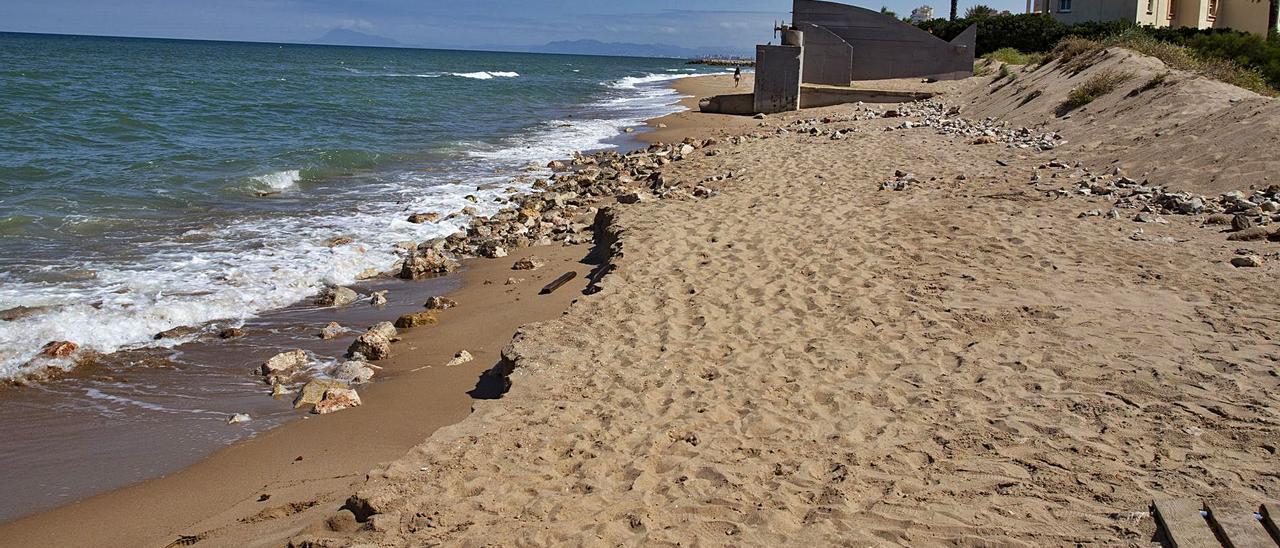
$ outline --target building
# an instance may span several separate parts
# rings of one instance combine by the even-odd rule
[[[925,5],[913,10],[909,18],[911,22],[916,24],[934,19],[934,10],[931,6]]]
[[[818,0],[793,0],[792,24],[778,28],[782,33],[781,45],[757,45],[757,61],[751,112],[770,113],[797,110],[804,104],[805,85],[848,87],[851,81],[911,78],[954,80],[972,76],[976,45],[977,25],[971,25],[951,41],[943,40],[913,25],[886,14],[854,6]],[[718,112],[729,112],[734,109],[721,108]]]
[[[1164,27],[1227,28],[1266,36],[1271,29],[1279,29],[1277,20],[1275,4],[1280,0],[1028,0],[1028,12],[1048,13],[1057,20],[1069,24],[1090,21],[1124,20],[1143,25]]]

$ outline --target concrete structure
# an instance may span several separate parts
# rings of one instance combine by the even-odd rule
[[[799,45],[757,46],[757,71],[755,77],[753,109],[755,113],[772,113],[797,110],[800,108],[800,100],[803,47]],[[769,67],[760,71],[760,67]]]
[[[942,80],[961,79],[972,75],[976,40],[976,26],[972,26],[951,42],[946,42],[919,28],[875,11],[832,2],[812,0],[793,0],[793,28],[813,33],[813,26],[822,28],[849,45],[852,50],[852,62],[849,81],[916,77]],[[829,56],[830,48],[806,49],[804,61],[810,74],[832,74],[844,70],[834,65],[843,62],[842,56]],[[828,76],[823,83],[835,83]]]
[[[1275,3],[1280,0],[1028,0],[1028,12],[1047,13],[1059,21],[1069,24],[1091,21],[1104,21],[1121,20],[1143,25],[1165,27],[1227,28],[1266,36],[1271,29],[1279,29],[1275,14]]]
[[[951,42],[944,41],[914,26],[877,12],[847,5],[815,0],[794,0],[792,25],[780,27],[783,45],[757,46],[757,55],[754,93],[748,103],[744,96],[721,96],[701,103],[704,111],[741,114],[785,112],[819,104],[826,105],[858,101],[881,92],[862,90],[857,94],[837,93],[826,88],[806,88],[806,86],[826,85],[847,88],[852,81],[903,78],[922,78],[938,80],[961,79],[972,75],[976,42],[976,25],[972,25]]]
[[[924,5],[914,9],[909,18],[910,21],[917,24],[926,21],[934,19],[934,9],[930,6]]]
[[[932,93],[920,92],[867,90],[841,87],[810,85],[802,85],[800,92],[799,108],[803,109],[861,102],[866,103],[899,103],[917,101],[933,97]],[[744,94],[721,95],[702,99],[699,106],[701,112],[739,115],[752,115],[763,111],[756,108],[753,94]]]

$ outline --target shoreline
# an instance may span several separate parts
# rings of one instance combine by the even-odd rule
[[[458,308],[442,312],[440,324],[401,332],[404,340],[393,345],[393,358],[375,363],[385,368],[374,382],[359,387],[366,405],[328,416],[296,418],[218,450],[177,471],[1,523],[0,539],[22,545],[74,545],[90,540],[83,531],[57,527],[61,523],[95,523],[112,532],[111,538],[95,533],[92,540],[109,545],[144,541],[168,543],[185,535],[218,533],[220,538],[265,539],[263,530],[232,515],[256,516],[273,531],[288,529],[291,533],[320,514],[332,512],[363,474],[379,463],[396,459],[440,428],[457,423],[468,415],[476,400],[466,394],[475,389],[483,374],[500,361],[499,353],[519,326],[555,318],[586,288],[592,252],[589,244],[562,245],[514,248],[507,257],[464,259],[460,288],[446,294],[460,303]],[[646,121],[652,131],[637,132],[632,138],[643,144],[671,138],[679,131],[711,132],[715,125],[687,123],[687,111]],[[696,94],[716,87],[698,82],[718,75],[698,75],[670,82],[681,95],[695,95],[679,103],[696,111]],[[537,295],[538,288],[566,271],[577,271],[577,277],[550,296]],[[533,272],[512,272],[512,262],[535,254],[548,264]],[[459,350],[469,350],[476,360],[447,369],[443,365]],[[503,285],[509,277],[529,278],[516,286]]]
[[[255,489],[237,499],[208,486],[169,495],[234,503],[199,521],[155,543],[350,546],[529,544],[886,544],[1146,545],[1159,536],[1148,509],[1152,501],[1186,499],[1241,506],[1274,499],[1276,459],[1275,295],[1270,284],[1279,262],[1280,185],[1254,185],[1277,168],[1277,160],[1256,158],[1231,178],[1212,179],[1222,164],[1254,159],[1246,144],[1280,139],[1280,124],[1237,124],[1218,142],[1205,142],[1198,119],[1274,120],[1280,102],[1246,95],[1119,49],[1078,71],[1060,61],[1012,69],[1020,86],[983,76],[948,84],[946,97],[907,104],[842,105],[687,129],[725,138],[641,152],[621,160],[607,153],[575,158],[550,188],[576,188],[597,199],[593,264],[560,261],[591,272],[591,295],[580,299],[581,284],[512,337],[489,322],[463,334],[504,345],[472,368],[509,389],[497,401],[469,401],[471,412],[372,468],[339,470],[331,460],[346,447],[328,419],[301,421],[293,441],[331,459],[291,461],[299,446],[263,441],[263,452],[225,475]],[[416,419],[426,375],[412,366],[401,384],[406,399],[371,398],[369,406],[334,416],[372,438]],[[124,496],[94,513],[48,520],[70,545],[150,516]],[[1076,83],[1119,66],[1138,71],[1130,83],[1063,118],[1056,110]],[[474,275],[464,286],[495,293],[492,310],[503,320],[543,297],[518,298]],[[537,247],[467,265],[506,278],[519,253],[541,253]],[[1193,148],[1201,154],[1166,171],[1164,152]],[[1117,143],[1161,130],[1158,147]],[[1167,84],[1157,92],[1139,87],[1159,73]],[[678,115],[651,125],[676,135]],[[444,357],[451,350],[423,337],[421,344]],[[454,327],[448,314],[424,336]],[[534,273],[554,278],[560,270],[550,265]]]

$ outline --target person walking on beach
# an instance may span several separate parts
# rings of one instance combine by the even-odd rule
[[[741,78],[742,71],[741,70],[741,65],[735,66],[734,78],[735,84],[735,88],[739,86]]]

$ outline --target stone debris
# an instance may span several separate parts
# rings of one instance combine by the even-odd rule
[[[921,117],[920,123],[899,125],[898,129],[933,128],[942,134],[955,135],[968,139],[972,144],[990,144],[1003,143],[1010,148],[1041,150],[1052,150],[1068,142],[1055,132],[1039,133],[1027,127],[1013,127],[1006,121],[1000,121],[991,117],[978,121],[970,120],[959,116],[960,110],[934,98],[902,105],[896,110],[887,111],[881,116],[885,118],[904,117]],[[884,128],[891,131],[895,128]]]
[[[261,375],[265,377],[269,384],[274,384],[290,377],[299,369],[307,365],[312,361],[310,357],[304,350],[297,349],[280,353],[270,358],[260,367]]]
[[[70,356],[77,351],[79,347],[76,343],[68,341],[51,341],[43,346],[39,355],[46,358],[65,358]]]
[[[354,302],[359,299],[359,295],[353,290],[349,288],[340,286],[330,286],[325,289],[315,300],[316,305],[324,307],[339,307],[347,305]]]
[[[236,424],[245,423],[251,421],[251,416],[247,414],[243,413],[237,413],[228,418],[227,424],[232,425]]]
[[[156,334],[153,338],[155,340],[174,339],[179,339],[200,333],[203,330],[199,327],[191,326],[180,326]]]
[[[441,218],[440,213],[430,212],[428,213],[420,213],[411,215],[407,218],[407,222],[416,224],[431,223],[438,222]]]
[[[392,322],[384,321],[376,324],[368,329],[369,332],[377,333],[390,340],[396,339],[398,334],[397,330]]]
[[[1254,268],[1263,266],[1264,262],[1263,257],[1254,254],[1250,254],[1232,258],[1230,262],[1234,266],[1238,268]]]
[[[473,361],[473,357],[467,350],[461,350],[445,365],[449,367],[459,365]]]
[[[313,407],[312,413],[319,414],[326,414],[360,406],[362,402],[358,394],[354,389],[346,388],[338,388],[334,387],[325,391],[323,399]]]
[[[336,322],[330,322],[321,330],[320,337],[324,340],[331,340],[340,337],[348,330]]]
[[[240,338],[246,335],[246,331],[241,328],[227,328],[222,330],[218,333],[218,337],[225,340]]]
[[[298,409],[310,405],[314,406],[322,401],[325,397],[327,391],[334,388],[347,388],[348,386],[345,382],[329,379],[312,379],[305,384],[293,401],[293,408]]]
[[[530,256],[518,260],[513,264],[512,269],[515,270],[535,270],[545,265],[543,261],[534,256]]]
[[[438,319],[434,311],[426,311],[406,314],[399,317],[394,324],[395,328],[406,329],[430,325],[434,325],[438,323]]]
[[[424,306],[431,310],[443,310],[455,307],[457,306],[457,302],[452,299],[440,296],[433,296],[427,300]]]
[[[1271,229],[1264,227],[1253,227],[1242,229],[1227,236],[1227,241],[1256,241],[1266,239],[1273,235]]]
[[[897,170],[892,180],[881,183],[880,190],[904,191],[913,185],[919,184],[920,180],[913,174],[901,170]]]
[[[350,360],[342,363],[335,367],[331,374],[332,378],[351,384],[361,384],[368,383],[376,373],[376,367],[363,361],[355,360]]]
[[[420,246],[408,254],[404,259],[399,275],[401,279],[416,280],[427,278],[435,275],[453,272],[459,268],[459,262],[438,250],[430,247],[424,248]]]
[[[359,336],[349,347],[347,352],[348,356],[354,357],[358,354],[370,360],[376,361],[385,359],[391,356],[391,342],[389,338],[377,332],[371,330]]]
[[[388,302],[387,296],[388,292],[387,290],[373,292],[370,297],[371,306],[378,307],[384,307]]]

